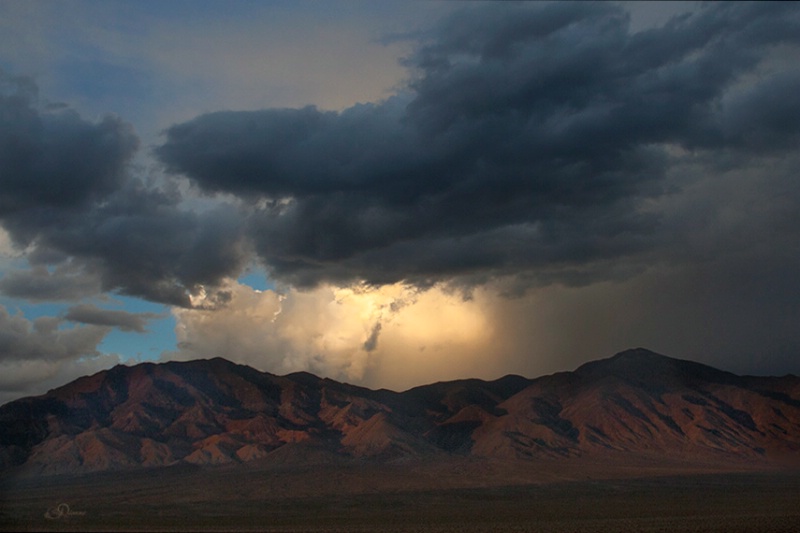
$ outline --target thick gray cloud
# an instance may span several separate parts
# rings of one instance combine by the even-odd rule
[[[138,148],[138,140],[129,125],[114,117],[107,117],[98,123],[89,123],[69,109],[51,112],[37,110],[37,88],[30,79],[7,76],[0,70],[0,215],[46,206],[60,208],[78,207],[100,198],[118,188],[124,179],[124,164]]]
[[[791,71],[769,67],[783,56],[798,58],[800,12],[795,4],[714,4],[650,30],[631,33],[627,13],[609,4],[555,3],[540,5],[493,5],[460,11],[437,25],[406,63],[413,73],[406,91],[382,103],[356,106],[337,113],[313,108],[211,113],[171,128],[157,154],[172,172],[186,175],[206,191],[231,193],[253,202],[249,231],[259,255],[275,277],[297,285],[363,280],[377,284],[406,280],[420,285],[455,277],[477,283],[496,275],[519,275],[532,283],[585,283],[640,271],[665,249],[678,250],[692,235],[671,222],[670,213],[652,207],[687,185],[671,170],[702,155],[708,172],[717,173],[734,159],[747,163],[797,150],[800,121],[794,120],[800,101],[800,82],[795,61]]]
[[[800,78],[796,67],[799,9],[781,4],[712,5],[656,28],[631,33],[627,14],[619,7],[603,4],[557,3],[538,5],[493,5],[459,11],[435,26],[406,62],[412,74],[405,90],[386,101],[330,112],[312,108],[210,113],[171,128],[156,153],[171,172],[183,174],[208,193],[230,193],[244,202],[196,209],[177,192],[151,186],[131,176],[130,163],[139,141],[129,125],[115,117],[89,122],[67,107],[42,105],[30,80],[3,75],[0,101],[0,220],[16,245],[27,248],[33,271],[8,273],[0,282],[3,294],[35,300],[67,299],[108,289],[176,305],[191,306],[189,294],[238,274],[254,249],[275,278],[298,286],[359,281],[376,284],[406,281],[422,286],[446,279],[473,285],[498,276],[516,276],[522,286],[555,282],[581,285],[598,279],[623,278],[644,269],[667,250],[672,254],[693,237],[658,202],[691,184],[675,176],[674,168],[703,158],[706,173],[720,174],[725,166],[773,158],[797,149]]]
[[[230,208],[220,206],[208,211],[194,212],[180,207],[177,199],[156,190],[146,188],[132,179],[127,185],[108,197],[104,203],[80,212],[43,213],[52,220],[42,220],[30,211],[24,219],[7,221],[6,226],[13,235],[35,230],[38,247],[55,249],[81,259],[100,276],[104,288],[176,305],[189,306],[188,292],[200,285],[213,285],[226,275],[235,273],[240,267],[244,254],[239,233],[240,217]]]
[[[86,121],[68,108],[41,106],[31,80],[2,75],[0,98],[0,220],[16,245],[27,250],[27,257],[34,269],[29,272],[12,272],[0,280],[0,290],[6,295],[34,300],[75,298],[95,294],[100,290],[113,290],[159,302],[190,306],[189,294],[202,285],[216,286],[226,275],[235,275],[246,261],[239,214],[234,208],[221,204],[212,208],[194,210],[184,206],[179,193],[147,184],[131,176],[130,163],[139,142],[129,125],[114,117],[95,122]]]
[[[63,318],[70,321],[100,326],[116,327],[123,331],[128,331],[140,333],[144,333],[148,321],[159,318],[163,318],[163,316],[156,313],[133,313],[124,311],[103,309],[91,304],[79,304],[69,308]]]

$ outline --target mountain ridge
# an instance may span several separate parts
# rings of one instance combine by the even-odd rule
[[[667,357],[640,347],[581,365],[577,369],[531,379],[511,374],[491,381],[471,379],[438,382],[398,392],[365,388],[302,372],[276,376],[219,357],[184,362],[144,363],[129,367],[122,365],[79,379],[40,396],[15,400],[0,407],[0,471],[23,475],[46,475],[161,467],[179,464],[208,465],[301,459],[306,452],[321,456],[382,462],[454,456],[519,461],[584,457],[615,460],[659,455],[682,460],[797,461],[800,450],[800,378],[740,376],[699,363]]]

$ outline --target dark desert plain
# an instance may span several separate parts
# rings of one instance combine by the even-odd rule
[[[685,466],[656,461],[628,468],[608,467],[585,461],[541,461],[535,464],[474,464],[461,459],[434,464],[381,466],[353,465],[341,469],[319,464],[293,470],[255,465],[201,469],[179,467],[166,471],[131,474],[101,474],[16,484],[12,491],[5,484],[1,526],[4,531],[200,531],[337,532],[360,531],[391,532],[660,532],[794,532],[800,523],[800,476],[797,471],[744,465]],[[77,515],[48,520],[44,515],[48,510],[65,501]]]
[[[451,1],[361,0],[0,0],[0,531],[332,531],[407,532],[800,531],[800,2]]]

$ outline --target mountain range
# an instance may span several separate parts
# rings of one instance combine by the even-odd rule
[[[179,464],[218,465],[233,463],[286,464],[294,462],[360,460],[382,464],[455,457],[531,462],[542,459],[567,460],[574,458],[624,462],[635,458],[658,457],[690,462],[707,460],[796,465],[800,462],[800,378],[740,376],[694,362],[675,359],[637,348],[563,372],[534,379],[511,375],[492,381],[473,379],[435,383],[400,392],[362,388],[301,372],[279,377],[222,359],[120,366],[82,378],[40,396],[20,399],[0,407],[0,470],[7,474],[36,476],[164,467]]]

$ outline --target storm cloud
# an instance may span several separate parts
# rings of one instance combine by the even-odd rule
[[[215,286],[227,275],[236,275],[244,260],[238,211],[221,203],[206,209],[191,209],[182,205],[183,198],[174,187],[154,185],[132,174],[131,160],[139,145],[131,126],[118,118],[107,117],[97,122],[89,122],[67,107],[42,105],[33,81],[2,74],[0,98],[0,221],[16,246],[25,250],[32,271],[11,271],[0,282],[0,289],[5,295],[33,300],[77,298],[96,294],[98,290],[115,291],[173,305],[191,305],[189,295],[203,285]]]
[[[256,254],[273,279],[297,287],[364,282],[373,286],[403,282],[426,288],[442,281],[471,287],[499,277],[514,278],[517,288],[555,283],[574,285],[630,277],[657,262],[690,259],[698,226],[689,227],[675,214],[673,197],[696,185],[676,169],[692,167],[691,176],[724,176],[730,167],[761,167],[797,149],[800,124],[800,76],[795,62],[800,31],[799,11],[792,4],[712,4],[648,30],[631,32],[628,12],[611,4],[555,3],[538,5],[502,4],[459,10],[433,27],[404,62],[410,72],[406,86],[385,101],[332,111],[308,108],[209,113],[170,128],[155,153],[171,174],[184,177],[214,200],[201,202],[167,180],[136,175],[130,164],[140,144],[130,125],[115,116],[88,122],[67,106],[45,106],[31,80],[3,75],[0,102],[0,220],[16,245],[27,250],[33,272],[10,272],[0,282],[4,294],[39,301],[60,280],[69,281],[51,292],[56,299],[108,290],[190,308],[193,294],[213,292],[238,275]],[[222,292],[217,300],[202,298],[209,305],[222,305],[229,296]]]
[[[557,3],[543,5],[493,5],[459,11],[436,26],[416,52],[404,61],[412,74],[405,91],[383,102],[356,106],[337,112],[308,108],[212,113],[172,127],[156,152],[172,173],[184,175],[209,193],[230,193],[251,202],[248,232],[261,259],[275,278],[300,286],[361,281],[378,285],[402,281],[423,285],[456,278],[472,283],[498,276],[520,275],[535,284],[559,282],[583,284],[637,273],[653,261],[653,254],[687,239],[654,204],[687,186],[670,170],[703,157],[707,171],[720,175],[720,167],[736,159],[746,164],[797,149],[800,121],[794,120],[800,101],[798,69],[769,68],[784,53],[796,58],[800,26],[797,6],[778,4],[713,4],[654,29],[631,33],[627,12],[609,4]]]
[[[117,118],[109,116],[97,123],[91,123],[82,119],[73,111],[42,112],[37,109],[38,91],[32,80],[22,77],[13,77],[0,72],[0,208],[0,215],[5,216],[28,209],[55,208],[77,208],[99,199],[119,188],[125,178],[124,165],[138,148],[138,141],[130,126]]]

